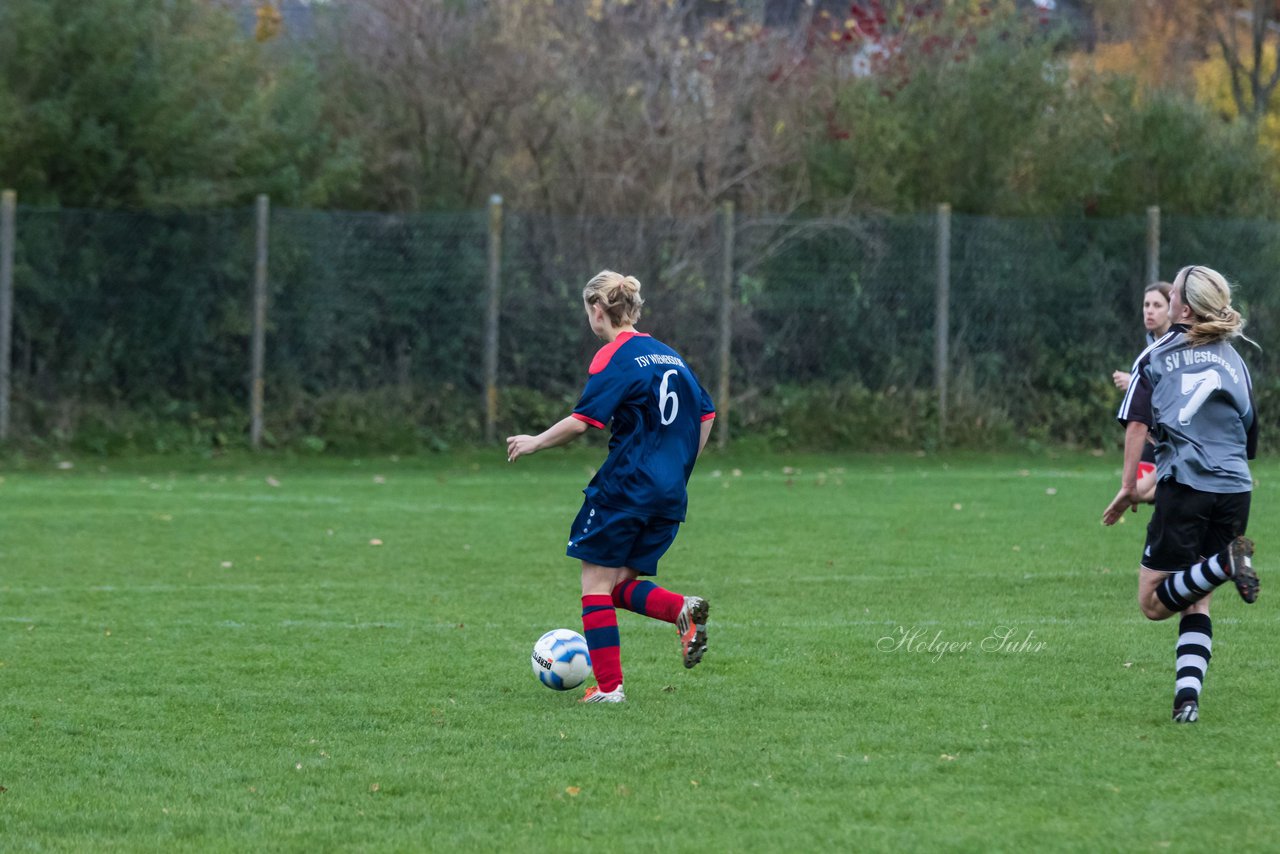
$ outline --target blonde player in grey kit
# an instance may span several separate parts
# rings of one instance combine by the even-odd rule
[[[1112,525],[1139,502],[1136,485],[1139,459],[1149,431],[1156,441],[1156,495],[1140,568],[1138,596],[1140,609],[1150,620],[1163,620],[1180,612],[1173,721],[1194,723],[1213,641],[1209,605],[1213,589],[1231,580],[1247,604],[1256,601],[1260,584],[1252,567],[1253,543],[1245,537],[1253,482],[1247,461],[1255,456],[1258,426],[1249,371],[1230,342],[1242,335],[1244,320],[1231,305],[1231,287],[1220,273],[1204,266],[1189,266],[1177,273],[1170,294],[1171,329],[1138,356],[1118,418],[1126,426],[1125,459],[1120,489],[1103,514],[1103,525]]]

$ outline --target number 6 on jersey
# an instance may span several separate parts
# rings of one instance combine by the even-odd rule
[[[673,369],[664,372],[659,390],[659,401],[660,417],[662,425],[667,426],[674,422],[679,410],[679,398],[674,390],[669,390],[668,385],[671,377],[678,374],[677,370]],[[670,400],[670,414],[667,413],[668,400]]]

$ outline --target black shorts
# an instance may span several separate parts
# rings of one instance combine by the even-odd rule
[[[1236,537],[1246,533],[1252,492],[1232,493],[1216,493],[1204,492],[1166,478],[1156,484],[1155,507],[1147,528],[1147,535],[1141,565],[1150,569],[1162,571],[1176,571],[1189,567],[1201,559],[1220,553]]]

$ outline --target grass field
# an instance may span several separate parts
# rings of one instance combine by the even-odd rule
[[[1273,850],[1280,835],[1280,739],[1279,573],[1280,466],[1258,465],[1252,529],[1264,591],[1254,607],[1224,588],[1214,602],[1215,646],[1197,725],[1170,724],[1176,622],[1146,623],[1135,606],[1135,580],[1146,509],[1113,530],[1097,522],[1117,483],[1117,460],[1089,457],[707,456],[693,476],[690,519],[663,564],[660,582],[711,600],[710,650],[701,667],[683,670],[673,627],[621,612],[627,705],[587,707],[537,684],[527,661],[532,642],[547,628],[580,628],[577,565],[562,555],[568,527],[598,450],[576,448],[506,464],[501,455],[305,462],[266,459],[90,461],[0,471],[0,849],[80,851],[429,851],[1184,850],[1198,843],[1228,850]]]

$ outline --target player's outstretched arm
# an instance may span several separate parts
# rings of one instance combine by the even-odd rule
[[[710,435],[715,419],[713,417],[701,422],[700,427],[700,433],[698,451],[699,458],[706,445]]]
[[[544,449],[566,444],[581,435],[589,427],[586,423],[572,416],[568,416],[536,436],[524,434],[507,437],[507,456],[509,462],[513,462],[521,456],[532,454]]]
[[[1123,516],[1125,511],[1131,509],[1135,510],[1140,502],[1137,487],[1138,465],[1141,458],[1142,449],[1147,440],[1149,430],[1146,424],[1139,421],[1129,421],[1126,426],[1124,464],[1122,472],[1121,487],[1104,512],[1101,523],[1108,526],[1113,525]]]
[[[1140,502],[1138,497],[1136,487],[1121,487],[1104,512],[1102,519],[1102,523],[1107,526],[1115,525],[1127,510],[1132,509],[1136,512],[1137,506]]]

